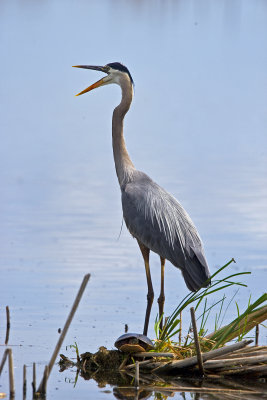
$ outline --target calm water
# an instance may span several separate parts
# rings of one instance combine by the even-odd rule
[[[235,256],[234,271],[251,271],[252,275],[244,279],[251,288],[239,292],[236,298],[241,309],[246,306],[250,293],[253,300],[266,290],[267,258],[267,116],[267,4],[265,0],[171,1],[45,1],[15,1],[2,0],[0,4],[0,94],[1,98],[0,119],[1,140],[0,153],[0,244],[1,289],[0,294],[0,342],[4,342],[5,306],[10,305],[12,326],[9,344],[13,346],[18,395],[22,386],[22,364],[28,364],[30,375],[32,361],[38,362],[38,382],[58,337],[57,329],[63,325],[84,274],[90,272],[92,277],[61,351],[70,357],[72,353],[64,347],[77,341],[80,351],[95,351],[101,344],[111,348],[127,322],[132,331],[142,332],[146,295],[146,286],[143,262],[136,244],[124,226],[119,238],[122,217],[119,188],[114,171],[111,146],[111,117],[113,108],[121,100],[118,87],[108,86],[76,99],[74,95],[101,77],[97,72],[71,69],[74,64],[103,64],[119,60],[129,67],[135,81],[135,98],[125,124],[126,141],[135,165],[146,172],[181,201],[195,222],[202,237],[211,271]],[[48,399],[84,398],[113,399],[112,389],[107,385],[108,394],[93,382],[80,379],[73,389],[74,372],[70,371],[60,374],[56,366],[49,381]],[[171,264],[166,269],[166,316],[187,292],[180,274]],[[159,258],[152,255],[151,264],[155,293],[159,293]],[[8,391],[7,373],[3,373],[0,385],[0,391]],[[157,312],[156,301],[152,313],[149,335],[153,338],[153,322]],[[261,331],[261,343],[267,344],[266,332]],[[234,307],[228,317],[233,318]],[[1,346],[0,358],[5,347]]]

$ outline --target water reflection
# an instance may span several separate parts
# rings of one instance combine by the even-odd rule
[[[150,391],[137,389],[133,388],[121,387],[115,387],[114,389],[113,387],[113,392],[114,398],[121,400],[127,400],[125,399],[132,400],[138,400],[147,399],[152,397],[152,393]]]
[[[267,382],[253,379],[233,379],[217,376],[206,377],[205,379],[188,377],[165,377],[148,374],[140,375],[140,385],[137,389],[134,385],[134,373],[125,373],[125,371],[115,372],[110,371],[106,373],[101,372],[87,373],[77,370],[75,382],[73,380],[72,384],[76,385],[78,376],[86,380],[95,380],[102,393],[110,393],[111,386],[114,398],[124,400],[135,400],[148,399],[161,400],[169,398],[190,399],[204,399],[209,400],[222,399],[227,399],[232,400],[245,398],[249,400],[263,399],[267,398],[266,383]]]

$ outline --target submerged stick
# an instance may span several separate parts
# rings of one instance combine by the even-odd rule
[[[191,307],[190,309],[192,325],[193,329],[195,346],[196,348],[197,357],[199,369],[202,375],[204,375],[204,373],[203,360],[199,342],[198,334],[195,316],[195,312],[194,307]]]
[[[64,327],[56,345],[56,346],[52,355],[49,363],[47,367],[47,381],[48,379],[50,374],[61,346],[64,340],[66,334],[71,323],[80,301],[90,277],[90,274],[86,274],[83,280],[70,312]],[[44,376],[38,388],[38,393],[42,390],[44,378]]]
[[[202,354],[203,361],[204,361],[215,358],[219,356],[231,353],[246,346],[252,342],[252,340],[245,340],[241,342],[240,342],[214,350],[212,350],[208,352]],[[195,356],[182,360],[169,362],[155,369],[154,372],[158,373],[159,372],[166,372],[177,369],[180,369],[192,367],[196,365],[198,361],[196,356]]]
[[[12,398],[15,396],[15,392],[14,375],[13,358],[13,356],[12,349],[8,349],[9,357],[9,376],[10,394],[10,398]]]
[[[9,340],[10,326],[10,313],[9,308],[10,307],[6,306],[6,322],[7,320],[6,328],[6,332],[5,345],[7,345]]]

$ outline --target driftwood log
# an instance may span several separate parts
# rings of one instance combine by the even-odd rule
[[[230,345],[214,350],[202,354],[204,372],[206,376],[235,375],[253,374],[257,376],[267,376],[267,346],[257,346],[247,347],[252,341],[247,340]],[[165,357],[165,353],[152,353],[141,353],[134,356],[147,358],[144,360],[139,362],[140,371],[151,373],[160,376],[161,374],[168,375],[173,375],[173,373],[181,375],[188,372],[203,373],[198,368],[198,363],[197,356],[192,357],[182,360],[167,361]],[[131,370],[135,369],[135,362],[124,367],[124,370],[130,373]],[[174,353],[171,357],[175,357]]]
[[[184,360],[174,361],[172,361],[161,366],[157,368],[154,372],[159,373],[163,373],[161,372],[167,373],[171,371],[194,367],[197,365],[198,361],[197,356],[193,356]],[[203,362],[217,357],[220,356],[228,354],[245,347],[253,341],[251,340],[245,340],[241,342],[240,342],[214,350],[202,354],[203,360]]]

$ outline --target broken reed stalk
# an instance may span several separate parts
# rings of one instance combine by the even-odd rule
[[[8,349],[6,349],[3,355],[1,364],[0,365],[0,375],[1,375],[3,367],[4,367],[8,353]]]
[[[71,323],[80,301],[85,289],[89,279],[90,279],[90,274],[86,274],[84,277],[81,285],[70,312],[64,327],[56,345],[56,346],[52,355],[49,363],[47,367],[47,381],[48,379],[50,374],[61,346],[64,340],[66,334]],[[38,388],[38,392],[41,392],[42,390],[45,378],[45,373]]]
[[[240,349],[235,352],[237,355],[237,353],[241,353],[245,352],[248,353],[256,351],[267,351],[267,346],[266,345],[262,346],[258,346],[256,349],[255,346],[248,347],[244,349]],[[253,341],[254,340],[251,340],[251,344]]]
[[[27,380],[26,382],[26,365],[23,365],[23,398],[26,398]]]
[[[139,387],[139,363],[140,362],[136,361],[135,374],[135,386],[137,390]]]
[[[15,392],[14,375],[13,358],[13,356],[12,349],[8,349],[9,361],[9,376],[10,394],[10,398],[12,398],[15,396]]]
[[[143,360],[145,361],[140,361],[139,364],[139,370],[140,368],[140,367],[151,363],[151,360]],[[125,369],[129,370],[128,369],[136,368],[136,363],[132,363],[134,364],[130,364],[126,366],[125,365]]]
[[[247,375],[251,376],[251,374],[252,374],[260,376],[265,376],[266,378],[267,370],[267,366],[266,364],[264,365],[254,365],[246,367],[243,368],[239,366],[226,370],[222,370],[222,374],[225,375]],[[218,371],[219,375],[221,371]]]
[[[226,359],[216,360],[207,360],[204,365],[205,365],[205,368],[210,369],[225,369],[230,367],[231,370],[233,366],[238,366],[242,367],[246,365],[250,365],[262,363],[267,363],[267,356],[265,355],[259,355],[261,356],[247,357],[243,357]]]
[[[33,393],[33,398],[36,392],[36,364],[34,361],[33,366],[33,379],[32,383]]]
[[[258,346],[259,332],[259,324],[257,324],[255,330],[255,345]]]
[[[145,357],[149,357],[151,358],[156,357],[173,358],[175,357],[174,353],[164,352],[142,352],[138,353],[134,353],[134,357],[142,358]]]
[[[194,307],[191,307],[190,309],[192,325],[193,329],[194,336],[194,340],[197,356],[199,370],[203,376],[204,374],[203,360],[199,342],[198,334],[195,316],[195,312]]]
[[[126,355],[119,367],[119,370],[123,370],[125,367],[128,361],[129,357],[129,355]]]
[[[243,351],[245,352],[235,352],[227,356],[228,360],[230,358],[234,360],[234,359],[239,358],[245,357],[248,358],[261,355],[267,356],[267,352],[265,351],[260,351],[254,350],[256,351],[249,352]],[[225,359],[225,356],[219,356],[221,357],[216,357],[216,361],[217,360]]]
[[[180,313],[180,323],[179,338],[179,346],[181,346],[182,340],[182,310]]]
[[[227,346],[214,350],[212,350],[208,352],[202,354],[203,361],[204,361],[215,358],[219,356],[220,356],[231,353],[235,351],[243,348],[249,344],[252,343],[252,340],[245,340],[241,342],[240,342]],[[194,356],[183,360],[173,361],[171,361],[165,364],[160,366],[153,371],[157,373],[160,372],[168,372],[172,370],[181,369],[195,366],[198,362],[197,358],[198,357]]]
[[[48,375],[48,367],[46,364],[44,371],[43,380],[43,384],[41,390],[38,391],[44,396],[46,396],[47,387]]]
[[[6,349],[3,355],[2,360],[0,367],[0,376],[1,374],[7,358],[8,356],[9,368],[9,382],[10,394],[10,398],[13,398],[15,395],[14,375],[13,358],[13,356],[12,349]]]
[[[139,366],[141,367],[145,367],[144,368],[146,371],[150,371],[151,369],[152,373],[154,369],[155,371],[158,367],[162,366],[162,362],[158,361],[157,363],[157,361],[153,362],[153,360],[151,362],[146,365],[144,364]]]
[[[6,330],[5,345],[7,345],[9,340],[10,326],[10,313],[9,308],[10,307],[6,306]]]

